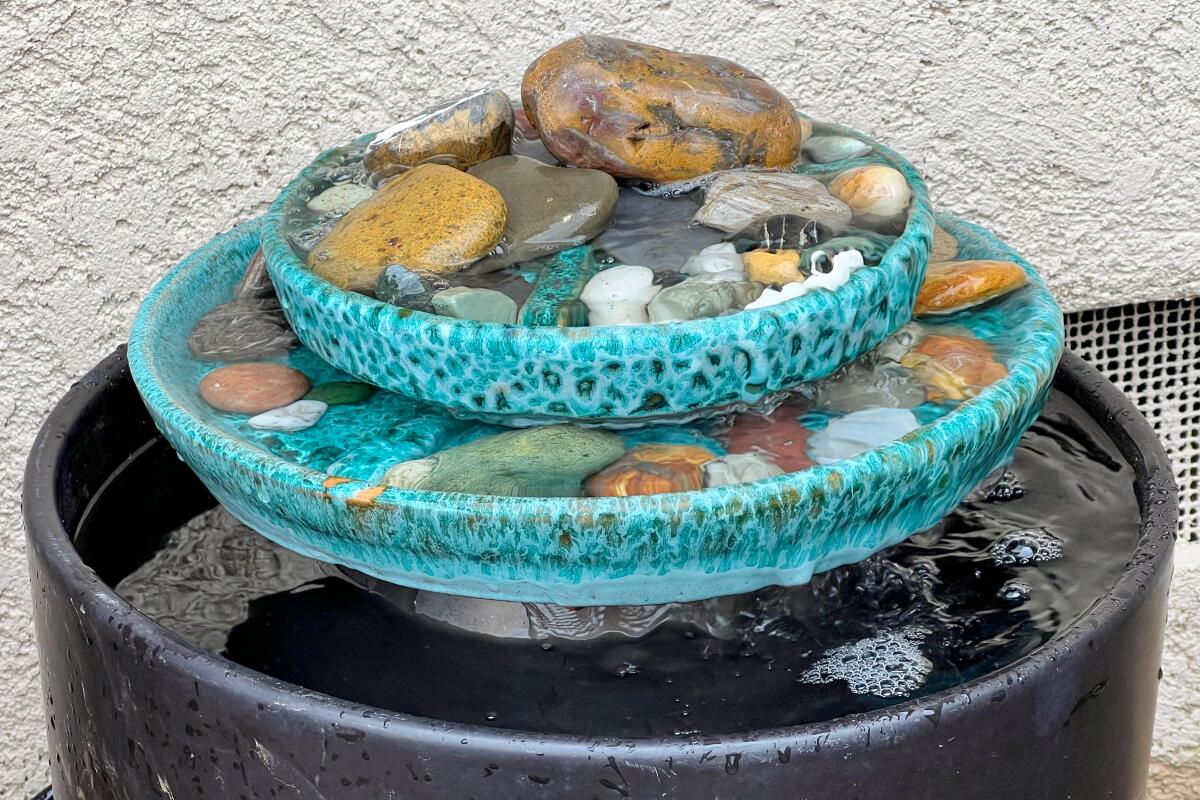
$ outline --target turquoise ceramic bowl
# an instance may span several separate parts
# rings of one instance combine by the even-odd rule
[[[388,581],[418,588],[486,598],[571,605],[663,603],[745,592],[773,584],[802,584],[818,572],[861,559],[934,524],[986,475],[1009,458],[1019,438],[1039,412],[1061,352],[1063,333],[1061,312],[1032,269],[1009,248],[982,229],[948,216],[938,221],[960,240],[959,258],[1015,259],[1029,271],[1032,285],[982,309],[957,314],[944,324],[967,327],[984,340],[1005,342],[1000,356],[1010,375],[932,423],[892,443],[844,461],[752,483],[668,495],[571,499],[479,496],[386,488],[353,479],[334,484],[325,473],[284,458],[297,441],[275,433],[248,440],[243,423],[206,406],[195,391],[199,376],[216,365],[196,362],[187,352],[186,335],[206,310],[225,300],[259,244],[259,222],[248,223],[220,237],[185,259],[160,282],[142,305],[132,331],[129,354],[133,376],[159,428],[220,501],[240,519],[278,543],[309,556],[346,565]],[[287,356],[290,363],[308,370],[331,369],[304,348]],[[380,394],[370,402],[411,404],[400,396]],[[360,414],[352,405],[337,413]]]
[[[288,185],[269,210],[262,236],[268,267],[287,316],[300,339],[326,361],[363,381],[443,407],[456,415],[486,418],[521,416],[527,420],[637,420],[693,414],[704,410],[756,403],[771,394],[826,375],[874,347],[909,320],[931,247],[933,218],[925,183],[915,168],[895,152],[861,134],[838,126],[820,125],[817,132],[856,136],[876,148],[871,157],[800,168],[811,173],[824,174],[870,163],[886,163],[902,171],[912,188],[913,200],[907,226],[878,266],[860,269],[836,292],[818,291],[773,307],[751,310],[724,317],[657,325],[585,328],[538,328],[460,320],[400,308],[336,287],[310,272],[288,242],[283,222],[327,186],[318,179],[323,167],[341,164],[338,151],[324,153]]]

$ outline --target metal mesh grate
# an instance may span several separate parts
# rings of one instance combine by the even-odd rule
[[[1101,371],[1130,397],[1158,432],[1173,464],[1180,493],[1180,535],[1192,541],[1200,537],[1200,315],[1200,298],[1134,304],[1076,312],[1066,316],[1067,346]]]

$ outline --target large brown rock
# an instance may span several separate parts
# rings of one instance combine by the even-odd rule
[[[428,109],[379,133],[371,143],[364,159],[364,165],[374,181],[379,181],[423,163],[439,163],[463,170],[477,163],[509,152],[514,126],[514,114],[511,102],[505,93],[497,89],[478,91]]]
[[[575,166],[601,169],[616,176],[662,182],[679,181],[716,171],[746,166],[785,167],[797,161],[804,138],[811,132],[811,124],[799,117],[789,100],[758,76],[733,62],[709,56],[682,53],[608,37],[580,36],[559,44],[535,60],[525,72],[521,95],[528,120],[537,127],[548,150],[561,161]]]
[[[383,270],[391,264],[400,264],[412,272],[437,274],[458,271],[489,252],[502,237],[506,220],[506,206],[498,190],[481,180],[449,166],[429,164],[416,167],[385,184],[377,193],[348,212],[308,256],[308,266],[319,276],[342,288],[369,292]]]

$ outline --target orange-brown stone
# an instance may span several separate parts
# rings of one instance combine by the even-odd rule
[[[397,263],[414,272],[443,273],[458,271],[488,253],[502,237],[507,216],[505,202],[497,190],[481,180],[447,165],[424,164],[399,175],[345,215],[309,255],[308,266],[319,276],[343,289],[370,290],[385,267]]]
[[[246,414],[258,414],[288,405],[303,397],[309,391],[310,383],[307,377],[299,371],[279,364],[267,362],[237,363],[219,368],[205,375],[199,386],[199,392],[202,399],[213,407],[223,411]]]
[[[645,444],[634,448],[617,461],[589,478],[586,483],[587,493],[592,496],[637,496],[688,491],[704,488],[703,465],[716,459],[715,455],[705,448],[693,445]]]
[[[915,376],[925,385],[927,398],[931,401],[947,400],[958,401],[974,397],[985,388],[1008,374],[1006,368],[996,360],[993,349],[981,340],[967,337],[935,334],[926,336],[901,359],[901,364],[912,370]]]
[[[522,85],[522,100],[529,121],[537,127],[548,150],[561,161],[575,166],[601,169],[616,176],[662,182],[682,180],[717,171],[745,166],[786,167],[797,161],[804,138],[811,132],[811,123],[801,118],[787,99],[757,75],[730,61],[709,56],[683,53],[609,37],[587,35],[570,39],[544,53],[527,68]]]
[[[914,308],[914,315],[932,315],[953,313],[988,301],[1006,294],[1027,284],[1028,278],[1024,270],[1018,265],[1010,262],[986,260],[932,262],[928,265],[924,281],[919,291]]]

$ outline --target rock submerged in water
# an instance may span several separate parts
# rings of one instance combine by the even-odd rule
[[[283,432],[295,432],[312,427],[321,419],[328,407],[325,402],[309,399],[301,399],[283,407],[272,409],[250,418],[247,423],[252,427],[265,430],[275,430]]]
[[[343,215],[353,208],[373,195],[375,191],[363,185],[351,183],[345,183],[332,186],[313,197],[307,204],[308,209],[318,212],[339,215]]]
[[[803,218],[839,231],[848,225],[854,213],[848,205],[832,195],[823,183],[811,177],[794,173],[737,170],[718,175],[709,185],[705,193],[705,203],[693,216],[696,223],[731,233],[739,233],[770,218],[786,215]]]
[[[507,211],[505,230],[497,253],[483,258],[471,267],[472,272],[485,272],[536,259],[564,249],[582,244],[602,233],[610,225],[618,198],[618,186],[610,175],[594,169],[573,169],[547,165],[528,157],[511,155],[487,160],[471,168],[468,173],[494,187],[504,199]]]
[[[512,102],[502,90],[485,89],[434,106],[379,133],[370,144],[363,163],[373,181],[377,182],[424,163],[436,162],[458,169],[465,169],[482,161],[509,153],[514,124]]]
[[[998,362],[991,347],[979,339],[953,335],[933,334],[926,336],[905,354],[899,362],[911,371],[925,386],[927,399],[931,401],[961,401],[976,396],[985,388],[1008,375],[1006,367]]]
[[[188,337],[188,348],[197,358],[209,361],[252,361],[285,353],[299,346],[300,342],[292,330],[277,299],[273,297],[244,297],[215,307],[201,317]]]
[[[450,287],[449,282],[437,276],[423,276],[397,263],[387,266],[380,274],[375,284],[374,293],[375,298],[383,302],[409,309],[432,312],[430,301],[434,294]]]
[[[303,400],[319,401],[329,405],[344,405],[361,403],[371,398],[377,391],[375,386],[355,381],[331,381],[319,385],[304,395]]]
[[[727,60],[703,55],[686,54],[609,37],[588,35],[576,37],[549,49],[529,66],[522,81],[522,101],[529,121],[536,126],[548,150],[561,161],[574,166],[601,169],[615,176],[661,182],[678,181],[741,166],[786,167],[797,161],[805,137],[811,132],[811,124],[799,116],[787,98],[752,72]]]
[[[904,408],[871,408],[853,412],[831,421],[826,428],[809,436],[809,450],[812,457],[818,464],[827,465],[856,456],[867,451],[897,440],[920,427],[912,411]]]
[[[218,410],[246,414],[258,414],[288,405],[303,397],[310,389],[309,379],[299,371],[279,364],[268,362],[251,362],[220,367],[205,375],[199,385],[200,396],[207,403]]]
[[[715,317],[741,309],[761,295],[765,287],[761,283],[741,282],[701,282],[689,280],[664,289],[651,300],[648,307],[649,322],[664,323]]]
[[[932,249],[929,260],[933,262],[949,261],[955,258],[958,252],[958,239],[939,225],[935,225],[934,228]]]
[[[784,474],[783,469],[759,453],[730,454],[704,465],[704,481],[707,488],[744,483],[776,477]]]
[[[711,451],[696,445],[660,444],[642,444],[630,451],[610,466],[587,479],[587,493],[591,496],[640,496],[697,490],[704,487],[703,467],[718,457]]]
[[[979,305],[1000,297],[1028,284],[1028,276],[1020,266],[1011,262],[988,260],[969,260],[939,262],[929,264],[915,303],[914,316],[950,314]]]
[[[427,164],[416,167],[384,185],[376,194],[347,213],[308,256],[308,264],[314,273],[340,288],[361,291],[372,291],[381,272],[388,266],[397,263],[412,271],[426,273],[448,273],[458,271],[487,254],[501,238],[506,220],[506,207],[500,193],[485,182],[456,169],[441,165]]]
[[[515,301],[504,293],[492,289],[458,286],[441,291],[434,295],[430,302],[433,309],[437,314],[460,319],[505,324],[515,324],[518,309]]]
[[[895,237],[864,230],[846,231],[840,236],[831,238],[814,247],[802,250],[800,266],[804,271],[811,271],[811,259],[821,252],[831,258],[836,254],[850,250],[857,250],[862,256],[864,264],[873,266],[880,264],[888,249],[895,242]]]
[[[584,479],[619,459],[626,450],[621,438],[613,433],[571,425],[556,425],[503,432],[443,451],[427,458],[400,463],[389,469],[384,478],[385,484],[402,488],[501,496],[574,497],[581,495]]]

